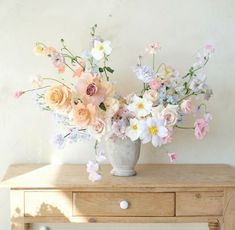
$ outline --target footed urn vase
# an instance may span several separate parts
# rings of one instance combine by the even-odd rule
[[[132,176],[136,175],[135,167],[138,161],[140,154],[141,141],[140,140],[134,141],[132,141],[128,138],[123,139],[119,138],[111,138],[105,141],[105,148],[107,156],[113,168],[111,172],[112,175],[117,176]]]

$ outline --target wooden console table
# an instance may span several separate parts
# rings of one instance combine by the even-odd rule
[[[29,229],[31,223],[83,223],[87,222],[98,223],[117,222],[128,223],[177,223],[208,222],[209,230],[217,230],[220,224],[220,229],[225,230],[235,230],[235,169],[227,165],[155,165],[138,165],[137,169],[138,175],[134,177],[114,177],[109,174],[110,166],[102,166],[103,180],[93,183],[87,179],[86,169],[84,165],[45,165],[31,164],[29,165],[14,165],[10,166],[0,186],[11,188],[11,214],[12,230],[25,230]]]

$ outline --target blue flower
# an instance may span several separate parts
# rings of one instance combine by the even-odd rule
[[[54,135],[51,141],[51,142],[56,148],[60,149],[64,148],[65,144],[65,139],[63,134],[58,134]]]
[[[82,131],[77,128],[73,128],[67,138],[70,140],[70,143],[74,143],[80,140],[89,139],[90,135],[85,131]]]
[[[136,75],[138,79],[142,80],[145,83],[149,83],[153,78],[154,80],[155,74],[155,73],[150,67],[146,66],[138,66],[140,65],[136,66],[133,70]]]

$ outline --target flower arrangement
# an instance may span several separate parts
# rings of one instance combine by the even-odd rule
[[[71,143],[86,138],[92,138],[96,140],[95,148],[96,156],[96,162],[89,161],[87,168],[89,179],[93,181],[101,179],[99,171],[99,163],[105,159],[103,152],[98,149],[98,143],[104,138],[129,138],[133,141],[140,139],[143,144],[151,142],[153,146],[158,147],[171,142],[175,128],[188,129],[194,130],[195,137],[200,140],[205,137],[209,129],[208,123],[212,119],[203,100],[209,100],[212,94],[211,88],[207,85],[205,75],[202,71],[215,49],[213,45],[206,45],[201,51],[196,54],[195,62],[183,76],[175,69],[163,63],[157,66],[155,59],[157,53],[161,48],[158,42],[154,42],[148,45],[146,52],[153,57],[151,66],[143,64],[143,57],[139,56],[137,65],[133,67],[133,71],[137,78],[143,82],[143,90],[139,93],[132,93],[124,97],[118,95],[113,84],[110,80],[110,75],[115,71],[107,64],[112,51],[111,42],[96,35],[97,25],[91,27],[91,46],[89,50],[84,51],[79,55],[74,54],[61,38],[62,49],[58,50],[53,47],[37,42],[34,47],[34,54],[48,56],[58,73],[58,77],[35,76],[32,80],[32,88],[24,91],[18,91],[14,94],[17,98],[28,92],[32,92],[35,100],[42,109],[51,112],[58,123],[63,125],[65,132],[55,135],[52,141],[58,148],[64,147],[65,143]],[[190,128],[182,125],[187,115],[194,115],[195,122]],[[171,162],[175,162],[176,156],[174,152],[168,154]],[[61,77],[65,71],[70,71],[71,79]]]

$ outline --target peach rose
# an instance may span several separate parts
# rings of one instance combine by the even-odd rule
[[[68,109],[69,105],[70,107],[71,105],[72,94],[66,86],[60,85],[58,86],[54,86],[49,89],[45,95],[45,100],[47,105],[51,108],[61,110]]]
[[[91,104],[89,104],[86,106],[82,103],[78,103],[73,109],[73,117],[74,121],[79,127],[83,128],[87,126],[92,123],[93,119],[94,119],[95,111],[95,106]]]
[[[182,100],[184,101],[180,104],[182,105],[180,106],[182,111],[186,114],[190,114],[191,113],[193,109],[193,105],[191,100],[190,99],[188,100]]]
[[[89,130],[90,134],[98,140],[100,141],[101,137],[104,135],[105,131],[105,124],[103,120],[98,118],[94,121],[93,121],[89,127]]]

